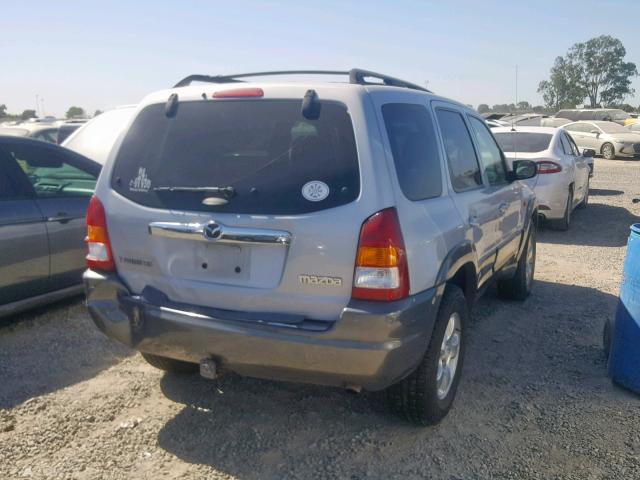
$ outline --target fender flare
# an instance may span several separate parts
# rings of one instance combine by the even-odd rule
[[[477,283],[477,264],[474,245],[469,241],[465,241],[465,242],[458,244],[451,249],[442,262],[436,278],[436,285],[440,285],[445,283],[454,276],[463,265],[468,263],[472,263],[476,272],[476,278],[474,279]]]

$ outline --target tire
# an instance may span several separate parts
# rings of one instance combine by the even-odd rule
[[[411,422],[420,426],[433,425],[441,421],[451,409],[459,383],[465,349],[465,336],[469,315],[467,302],[461,289],[454,285],[448,285],[441,300],[432,335],[426,352],[417,369],[404,379],[386,390],[388,405],[392,411]],[[447,347],[456,349],[447,353],[443,351],[445,335],[450,337]],[[443,355],[448,355],[447,368],[439,368]],[[440,382],[438,378],[439,370],[441,374]],[[452,374],[444,376],[452,370]]]
[[[195,373],[200,369],[198,364],[186,362],[169,358],[141,352],[142,357],[152,366],[161,370],[174,373]]]
[[[501,279],[497,282],[498,293],[501,298],[509,300],[517,300],[521,301],[526,299],[532,291],[535,271],[536,255],[536,228],[533,222],[531,228],[524,250],[519,259],[516,271],[513,277]]]
[[[589,195],[589,187],[590,181],[588,180],[586,187],[586,192],[584,197],[580,204],[576,207],[582,209],[586,209],[588,205]]]
[[[616,158],[614,145],[610,143],[604,143],[601,148],[601,152],[604,158],[608,160],[613,160]]]
[[[563,218],[559,220],[553,220],[550,224],[555,230],[566,231],[569,229],[570,225],[573,206],[573,191],[572,187],[569,187],[567,202]]]

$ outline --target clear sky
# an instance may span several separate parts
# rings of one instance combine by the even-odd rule
[[[5,103],[12,114],[35,106],[36,95],[43,99],[46,114],[62,115],[71,104],[83,107],[89,112],[139,101],[146,93],[169,86],[190,73],[218,74],[281,69],[347,69],[354,66],[382,72],[424,85],[438,93],[475,106],[481,103],[509,103],[515,101],[515,64],[519,66],[519,99],[536,104],[543,102],[536,92],[538,82],[546,77],[555,57],[563,54],[573,44],[604,33],[618,37],[627,49],[627,59],[640,65],[640,0],[593,1],[589,0],[433,1],[265,1],[234,0],[225,2],[188,0],[168,2],[146,0],[72,1],[4,1],[0,13],[0,104]],[[640,105],[640,80],[633,81],[637,94],[628,103]]]

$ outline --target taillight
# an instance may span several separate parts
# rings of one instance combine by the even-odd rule
[[[551,161],[544,160],[537,162],[538,166],[538,174],[545,174],[558,173],[562,171],[562,167],[558,163]]]
[[[259,97],[263,97],[264,93],[261,88],[237,88],[235,89],[231,89],[214,92],[212,96],[214,98],[238,98]]]
[[[103,271],[115,271],[115,266],[107,228],[105,212],[102,204],[98,198],[94,195],[90,200],[86,216],[87,234],[86,240],[88,251],[86,258],[88,268]]]
[[[396,209],[388,208],[373,215],[364,222],[361,229],[357,254],[352,295],[354,299],[386,301],[402,299],[409,295],[409,276],[406,252]]]

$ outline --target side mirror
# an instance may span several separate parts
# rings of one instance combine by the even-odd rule
[[[596,151],[592,149],[584,149],[582,155],[584,157],[595,157],[596,153]]]
[[[599,131],[594,129],[595,130],[591,130],[590,133],[595,134],[597,136],[601,135],[600,134],[600,132]]]
[[[531,160],[515,160],[513,164],[512,170],[507,175],[509,181],[524,180],[532,178],[536,176],[538,172],[538,167],[537,163]]]

